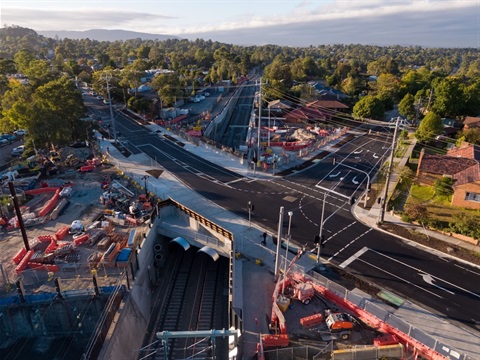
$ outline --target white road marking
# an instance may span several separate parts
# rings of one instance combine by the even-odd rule
[[[336,173],[338,174],[332,174],[328,176],[331,178],[336,177],[340,175],[342,173],[340,172]]]
[[[352,179],[352,183],[356,185],[360,184],[358,183],[360,182],[356,181],[356,176]]]
[[[455,284],[449,282],[438,277],[428,274],[428,275],[432,276],[433,279],[436,279],[441,281],[451,286],[459,289],[469,294],[478,298],[480,298],[480,295],[463,288]],[[422,270],[404,263],[394,258],[371,249],[370,250],[391,260],[399,263],[414,270],[419,273],[426,273]]]
[[[453,295],[455,295],[456,294],[442,287],[435,284],[434,283],[435,280],[433,279],[432,275],[423,273],[419,273],[423,280],[429,284],[440,289],[449,293]]]
[[[368,251],[368,247],[364,247],[358,251],[353,255],[338,266],[341,268],[344,268],[350,264],[352,262],[358,258],[367,251]]]
[[[371,228],[351,241],[346,245],[329,258],[328,261],[330,261],[336,256],[343,251],[360,238],[367,234],[368,233],[373,229]],[[354,224],[355,222],[348,225],[348,226],[341,230],[342,231],[343,231]],[[336,235],[335,233],[332,237]]]
[[[377,156],[375,152],[373,155],[373,156],[376,160],[377,159],[379,158],[378,154]]]

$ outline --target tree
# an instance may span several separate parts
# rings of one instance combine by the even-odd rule
[[[453,179],[450,177],[443,177],[439,179],[437,179],[434,183],[435,193],[440,196],[449,196],[453,194]]]
[[[450,229],[454,232],[462,234],[468,236],[472,237],[475,239],[480,239],[480,228],[478,225],[478,214],[462,212],[454,214],[452,220],[449,224]]]
[[[466,106],[466,100],[464,96],[464,86],[458,78],[450,77],[448,78],[438,79],[433,82],[435,99],[432,108],[433,111],[443,117],[455,118],[456,117],[463,114]]]
[[[406,119],[413,120],[416,116],[416,110],[414,104],[415,98],[414,100],[414,95],[407,93],[403,98],[398,105],[398,109],[400,114],[406,117],[408,118]]]
[[[353,117],[357,119],[375,119],[379,120],[383,119],[385,110],[383,102],[377,97],[371,95],[367,95],[359,100],[355,105],[353,109]]]
[[[456,146],[459,146],[464,141],[465,141],[472,144],[480,145],[480,128],[469,128],[459,133],[458,141],[459,145]]]
[[[443,130],[443,124],[440,116],[433,112],[429,112],[420,123],[419,127],[415,133],[415,137],[421,142],[427,142],[431,140],[436,136],[441,134]]]

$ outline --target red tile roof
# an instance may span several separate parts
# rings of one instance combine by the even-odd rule
[[[475,117],[467,116],[464,121],[463,124],[468,128],[480,127],[480,117]]]
[[[346,109],[350,108],[346,105],[338,101],[330,100],[317,100],[306,104],[307,107],[313,107],[321,109]]]
[[[456,147],[449,150],[447,153],[448,156],[457,157],[467,158],[472,159],[479,161],[480,161],[480,147],[476,145],[472,144],[464,143],[466,145],[463,145],[459,148]]]
[[[435,155],[425,154],[422,158],[419,167],[419,171],[421,172],[440,175],[450,175],[455,181],[455,186],[480,180],[480,165],[478,161],[470,158]]]

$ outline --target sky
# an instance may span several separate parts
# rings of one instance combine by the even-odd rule
[[[145,0],[49,0],[0,0],[0,22],[2,27],[15,25],[30,28],[38,32],[45,31],[105,29],[118,29],[165,35],[172,35],[193,40],[198,38],[240,45],[262,45],[269,44],[298,47],[328,44],[365,44],[385,46],[392,45],[434,47],[480,47],[480,0]]]

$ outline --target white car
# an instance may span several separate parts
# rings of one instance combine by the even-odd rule
[[[18,156],[22,155],[25,150],[25,146],[24,145],[20,145],[22,146],[15,147],[12,151],[11,155],[14,156]]]
[[[14,134],[18,136],[23,136],[27,134],[27,130],[21,129],[14,131]]]

